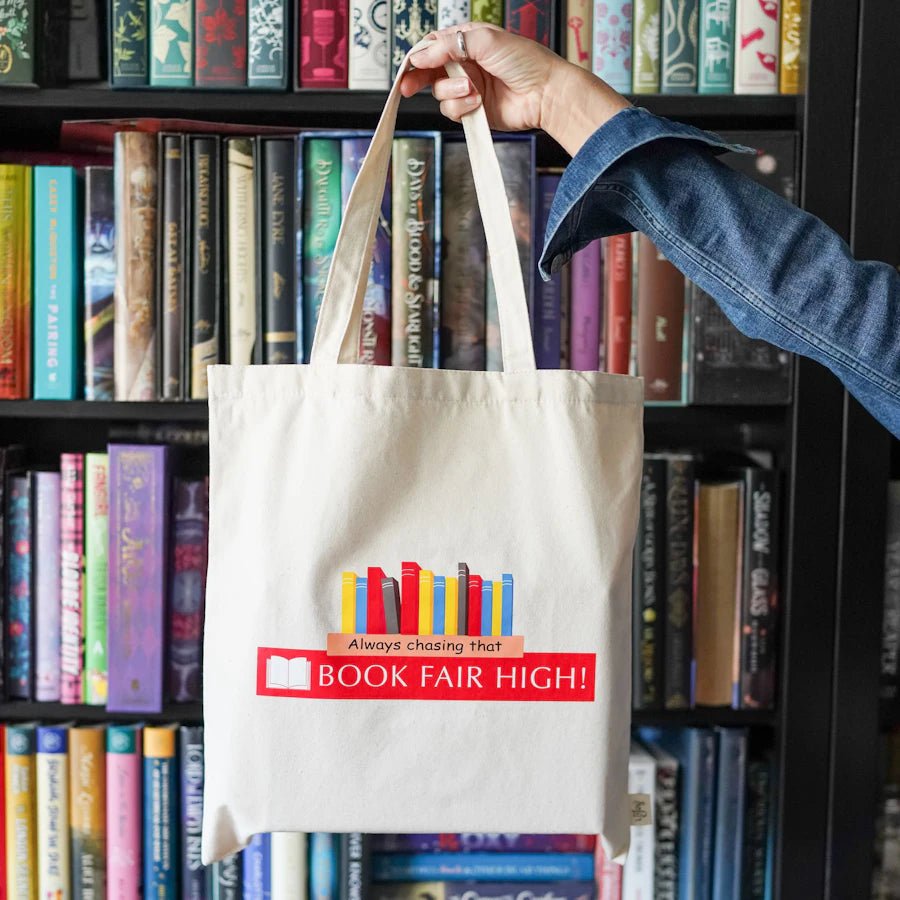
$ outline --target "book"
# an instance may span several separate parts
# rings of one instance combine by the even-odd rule
[[[270,900],[271,892],[271,834],[258,834],[253,836],[242,854],[243,871],[242,875],[244,900]],[[201,900],[204,894],[197,894],[197,900]]]
[[[283,90],[288,87],[288,55],[285,50],[291,34],[288,23],[289,6],[282,0],[249,0],[247,11],[248,38],[247,87]]]
[[[328,274],[341,222],[341,141],[335,138],[305,138],[302,143],[302,152],[304,171],[303,216],[303,323],[304,359],[309,359]]]
[[[247,0],[195,0],[195,35],[194,82],[197,87],[236,88],[245,87],[247,83]]]
[[[229,138],[226,142],[226,207],[227,295],[226,304],[227,328],[227,363],[234,365],[246,365],[256,361],[258,350],[257,307],[256,297],[258,248],[256,224],[256,146],[252,138]]]
[[[396,0],[390,6],[390,23],[391,81],[396,75],[397,71],[407,52],[430,32],[434,30],[437,24],[437,0]]]
[[[188,254],[189,258],[189,354],[190,376],[189,394],[191,399],[208,399],[207,367],[221,362],[222,321],[220,305],[222,246],[220,215],[222,207],[220,195],[222,171],[218,136],[194,136],[188,139],[190,175],[188,181],[190,193]]]
[[[170,636],[168,648],[169,682],[169,697],[174,703],[199,702],[201,698],[201,660],[208,547],[209,511],[209,478],[191,478],[175,477],[172,489],[172,554],[169,570],[169,598],[170,606],[168,617]]]
[[[560,882],[467,882],[434,881],[430,882],[378,883],[371,885],[371,900],[595,900],[595,885],[591,882],[564,881]],[[614,869],[618,869],[621,877],[621,866],[613,864]]]
[[[570,335],[571,287],[571,280],[566,269],[562,269],[561,274],[560,323],[560,369],[570,369]]]
[[[880,697],[883,708],[888,711],[895,706],[900,696],[900,480],[889,481],[887,488],[884,595],[880,663]]]
[[[601,843],[597,847],[595,855],[597,872],[597,900],[622,900],[623,878],[623,866],[611,860],[606,854]]]
[[[419,575],[419,611],[418,634],[423,635],[433,634],[434,608],[434,573],[429,570],[420,570]]]
[[[107,637],[108,519],[109,515],[108,456],[104,453],[88,453],[84,459],[84,576],[83,599],[84,665],[83,695],[85,703],[92,705],[105,705],[108,694]]]
[[[74,0],[70,6],[68,56],[68,82],[88,81],[99,81],[102,77],[101,66],[101,37],[102,33],[97,0]]]
[[[127,900],[138,896],[141,876],[142,792],[142,733],[140,725],[121,725],[109,724],[106,734],[106,782],[107,900]]]
[[[734,78],[735,22],[735,0],[699,0],[698,79],[698,94],[727,94],[732,93]]]
[[[79,453],[63,453],[60,457],[60,498],[59,517],[60,539],[60,597],[61,607],[60,620],[61,642],[60,671],[60,701],[69,704],[81,704],[83,696],[83,630],[82,626],[84,575],[84,456]]]
[[[141,87],[149,84],[149,43],[150,23],[148,17],[148,0],[111,0],[110,14],[112,20],[110,30],[110,82],[113,87]]]
[[[806,71],[807,23],[808,13],[804,6],[803,0],[783,0],[781,10],[779,94],[798,94],[805,92],[806,80]]]
[[[600,359],[603,269],[600,240],[595,240],[574,254],[570,262],[571,292],[570,335],[570,365],[573,370],[588,371],[597,371],[601,369]]]
[[[89,166],[85,170],[84,259],[84,396],[86,400],[112,400],[114,396],[113,364],[114,298],[116,267],[114,203],[114,169],[109,166]]]
[[[615,374],[629,374],[631,362],[632,302],[632,242],[630,234],[607,237],[604,271],[605,286],[604,299],[604,354],[606,371]]]
[[[156,398],[156,348],[157,312],[156,308],[157,212],[157,141],[155,135],[138,132],[119,132],[115,139],[115,193],[116,281],[114,297],[114,379],[116,400],[152,400]]]
[[[560,355],[561,341],[560,337],[562,290],[562,274],[557,272],[552,274],[550,280],[537,279],[533,323],[534,346],[537,367],[543,369],[560,369]],[[536,233],[538,240],[542,240],[546,232],[550,211],[561,176],[555,173],[542,173],[538,174]],[[445,308],[449,301],[445,296],[444,304]]]
[[[35,63],[39,50],[40,41],[36,39],[39,32],[36,0],[3,0],[0,4],[0,60],[0,86],[36,84],[37,78],[37,71]]]
[[[144,817],[143,840],[143,888],[145,895],[153,897],[174,897],[177,883],[177,871],[174,859],[178,842],[176,821],[178,764],[176,747],[177,725],[146,726],[143,731],[143,797]]]
[[[743,889],[740,895],[743,900],[763,900],[766,896],[766,874],[769,833],[770,808],[774,805],[771,795],[771,763],[767,757],[750,757],[747,765],[746,778],[747,788],[744,827],[743,874]]]
[[[203,726],[181,726],[178,731],[180,775],[180,819],[181,823],[180,842],[182,853],[181,895],[188,900],[205,900],[207,893],[208,871],[201,861],[201,831],[203,812],[204,758]],[[245,859],[250,858],[250,849],[245,854]]]
[[[16,164],[0,164],[0,258],[7,261],[4,266],[6,276],[0,284],[0,399],[21,399],[30,397],[31,379],[32,224],[32,173],[30,167]]]
[[[57,897],[69,897],[71,893],[70,858],[68,727],[40,726],[36,730],[36,809],[37,831],[37,896],[42,898]]]
[[[107,875],[106,817],[106,730],[104,726],[78,726],[69,729],[69,752],[70,756],[69,801],[71,832],[72,895],[75,900],[88,900],[106,895]]]
[[[61,653],[60,622],[60,476],[58,472],[35,471],[31,473],[33,521],[32,544],[34,581],[33,588],[32,634],[34,641],[34,675],[33,698],[39,702],[58,702],[60,698],[60,659]]]
[[[10,611],[12,604],[8,566],[10,556],[14,550],[11,539],[9,517],[10,510],[9,495],[11,474],[20,470],[23,464],[24,448],[18,444],[0,448],[0,589],[5,600],[2,621],[3,633],[0,637],[0,697],[7,697],[8,643],[12,635]],[[0,795],[0,841],[5,832],[2,820],[3,799]],[[3,846],[0,846],[0,884],[4,883],[2,867],[4,858]],[[0,757],[2,757],[3,739],[2,731],[0,731]],[[0,773],[2,773],[2,758],[0,758]],[[0,776],[0,791],[2,791],[2,776]]]
[[[644,740],[645,747],[656,762],[656,784],[654,800],[655,857],[654,880],[654,900],[678,900],[679,799],[680,793],[680,765],[678,759],[652,740]]]
[[[466,144],[462,141],[445,140],[442,150],[442,183],[453,186],[453,190],[446,195],[441,210],[443,243],[440,294],[442,368],[479,371],[485,369],[486,240],[481,220]]]
[[[35,166],[33,172],[34,238],[34,264],[33,395],[35,399],[74,400],[80,393],[80,368],[79,361],[81,342],[78,318],[80,301],[81,255],[77,231],[78,190],[75,169],[67,166]]]
[[[592,62],[593,5],[591,0],[571,0],[566,7],[566,35],[565,56],[568,61],[590,71]]]
[[[339,867],[338,900],[369,900],[372,893],[371,866],[372,836],[360,833],[346,833],[339,836]]]
[[[347,88],[348,38],[348,0],[301,0],[298,25],[298,87],[303,88]]]
[[[592,67],[594,73],[600,77],[616,90],[624,94],[630,93],[632,86],[632,4],[623,0],[614,0],[607,2],[595,0],[593,10],[593,44]]]
[[[193,4],[184,0],[148,0],[151,24],[150,37],[150,62],[149,85],[159,87],[193,87],[194,37]]]
[[[270,839],[271,861],[271,900],[294,900],[307,895],[307,867],[306,863],[307,835],[302,833],[282,832],[273,832]]]
[[[117,712],[159,712],[162,707],[163,681],[163,654],[162,637],[165,618],[165,555],[167,543],[168,503],[167,446],[111,444],[109,448],[109,529],[110,533],[108,611],[108,660],[109,684],[107,709]]]
[[[332,833],[315,832],[309,834],[308,840],[309,850],[309,900],[338,900],[338,874],[339,864],[338,857],[340,836]]]
[[[433,367],[434,321],[437,297],[436,282],[436,167],[440,165],[437,137],[423,136],[394,137],[392,161],[392,299],[391,308],[392,330],[392,348],[391,357],[393,365],[426,368]]]
[[[661,9],[661,0],[635,0],[633,8],[633,54],[632,93],[637,94],[657,94],[660,90]]]
[[[623,897],[627,900],[643,900],[643,898],[655,898],[655,825],[648,827],[632,827],[629,848],[623,870]],[[650,808],[655,810],[656,800],[656,762],[654,757],[637,742],[633,740],[630,748],[628,767],[628,790],[630,794],[642,794],[650,797]]]
[[[185,139],[183,135],[161,134],[159,138],[159,184],[160,210],[158,305],[157,318],[160,331],[158,373],[159,383],[156,394],[164,400],[177,400],[186,398],[185,382],[186,268],[186,202]]]
[[[736,0],[736,36],[734,94],[774,94],[778,92],[779,74],[780,0]]]
[[[697,92],[698,34],[698,0],[662,0],[662,32],[660,86],[661,94],[678,94],[693,93]]]
[[[390,47],[387,29],[389,12],[379,0],[350,0],[350,45],[348,65],[348,87],[352,90],[387,90],[390,85],[391,68]]]
[[[504,15],[506,30],[530,39],[551,48],[556,35],[555,4],[549,0],[505,0]]]
[[[470,0],[472,13],[471,17],[473,22],[485,22],[503,27],[504,21],[504,5],[503,0]]]
[[[437,29],[447,28],[469,22],[471,19],[471,5],[470,0],[438,0],[437,5]]]
[[[586,853],[557,854],[553,853],[533,854],[495,854],[474,852],[469,853],[419,854],[372,854],[372,877],[375,882],[392,881],[557,881],[561,880],[590,881],[594,876],[594,855]]]
[[[32,637],[32,559],[31,526],[32,512],[31,495],[28,475],[12,475],[8,481],[6,519],[8,524],[6,604],[5,617],[6,638],[5,645],[5,686],[8,699],[30,700],[33,675]]]
[[[242,900],[243,892],[241,855],[237,853],[226,857],[222,860],[214,863],[211,868],[211,900]]]
[[[597,844],[596,836],[575,834],[515,834],[481,833],[407,834],[371,834],[371,848],[373,852],[418,853],[442,851],[453,852],[467,851],[488,852],[546,852],[565,853],[572,852],[589,853],[594,851]]]
[[[38,888],[37,827],[35,801],[35,783],[36,723],[31,723],[5,724],[5,766],[6,880],[6,896],[11,900],[31,900],[36,897]]]
[[[720,482],[699,482],[697,486],[694,555],[695,576],[694,643],[695,672],[694,701],[697,706],[737,706],[740,624],[742,522],[744,497],[742,481]]]
[[[744,882],[743,863],[744,830],[746,798],[746,773],[748,732],[746,728],[717,728],[718,742],[718,764],[716,790],[715,832],[714,839],[712,895],[713,900],[728,900],[741,895]]]

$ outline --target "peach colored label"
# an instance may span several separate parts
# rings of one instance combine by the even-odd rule
[[[417,635],[395,634],[375,635],[371,634],[329,633],[327,637],[326,652],[329,656],[367,656],[402,657],[433,656],[437,657],[520,658],[524,655],[524,636]]]

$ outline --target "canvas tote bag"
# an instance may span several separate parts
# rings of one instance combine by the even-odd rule
[[[600,834],[609,857],[620,857],[627,848],[631,813],[627,791],[630,720],[631,574],[642,456],[642,386],[639,379],[591,372],[536,371],[527,308],[506,195],[483,109],[468,115],[464,124],[495,282],[502,339],[504,372],[448,371],[356,365],[360,321],[375,228],[386,177],[400,93],[395,83],[345,211],[308,366],[215,366],[209,370],[210,544],[205,641],[204,703],[206,760],[202,856],[207,863],[239,849],[256,833],[273,831],[378,832],[567,832]]]

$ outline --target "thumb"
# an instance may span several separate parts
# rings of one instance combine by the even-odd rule
[[[491,24],[478,22],[456,25],[433,33],[434,43],[412,55],[411,62],[418,69],[432,69],[444,67],[449,61],[483,63],[489,59],[507,32]]]

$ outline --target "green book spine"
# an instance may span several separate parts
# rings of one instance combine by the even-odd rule
[[[150,38],[150,86],[161,86],[189,87],[193,85],[194,32],[193,25],[193,4],[187,0],[150,0],[152,27]]]
[[[312,138],[304,141],[303,256],[303,332],[305,359],[309,360],[319,312],[341,222],[341,141],[337,139]]]
[[[698,28],[698,0],[663,0],[663,25],[661,79],[661,92],[665,94],[691,94],[697,92]]]
[[[0,0],[0,84],[6,85],[23,84],[34,84],[36,80],[35,11],[35,0]]]
[[[111,84],[115,87],[147,86],[149,80],[149,53],[147,0],[111,0]]]
[[[108,691],[107,638],[108,509],[108,456],[104,453],[88,453],[85,457],[85,576],[84,599],[84,637],[85,657],[83,695],[88,705],[105,705]]]
[[[657,94],[660,89],[660,23],[661,15],[660,0],[635,0],[634,8],[633,45],[633,94]]]
[[[700,0],[699,64],[698,69],[698,94],[729,94],[733,92],[735,35],[735,0]]]
[[[476,21],[490,23],[502,27],[504,23],[503,6],[502,0],[472,0],[471,6],[472,16],[472,21]]]

